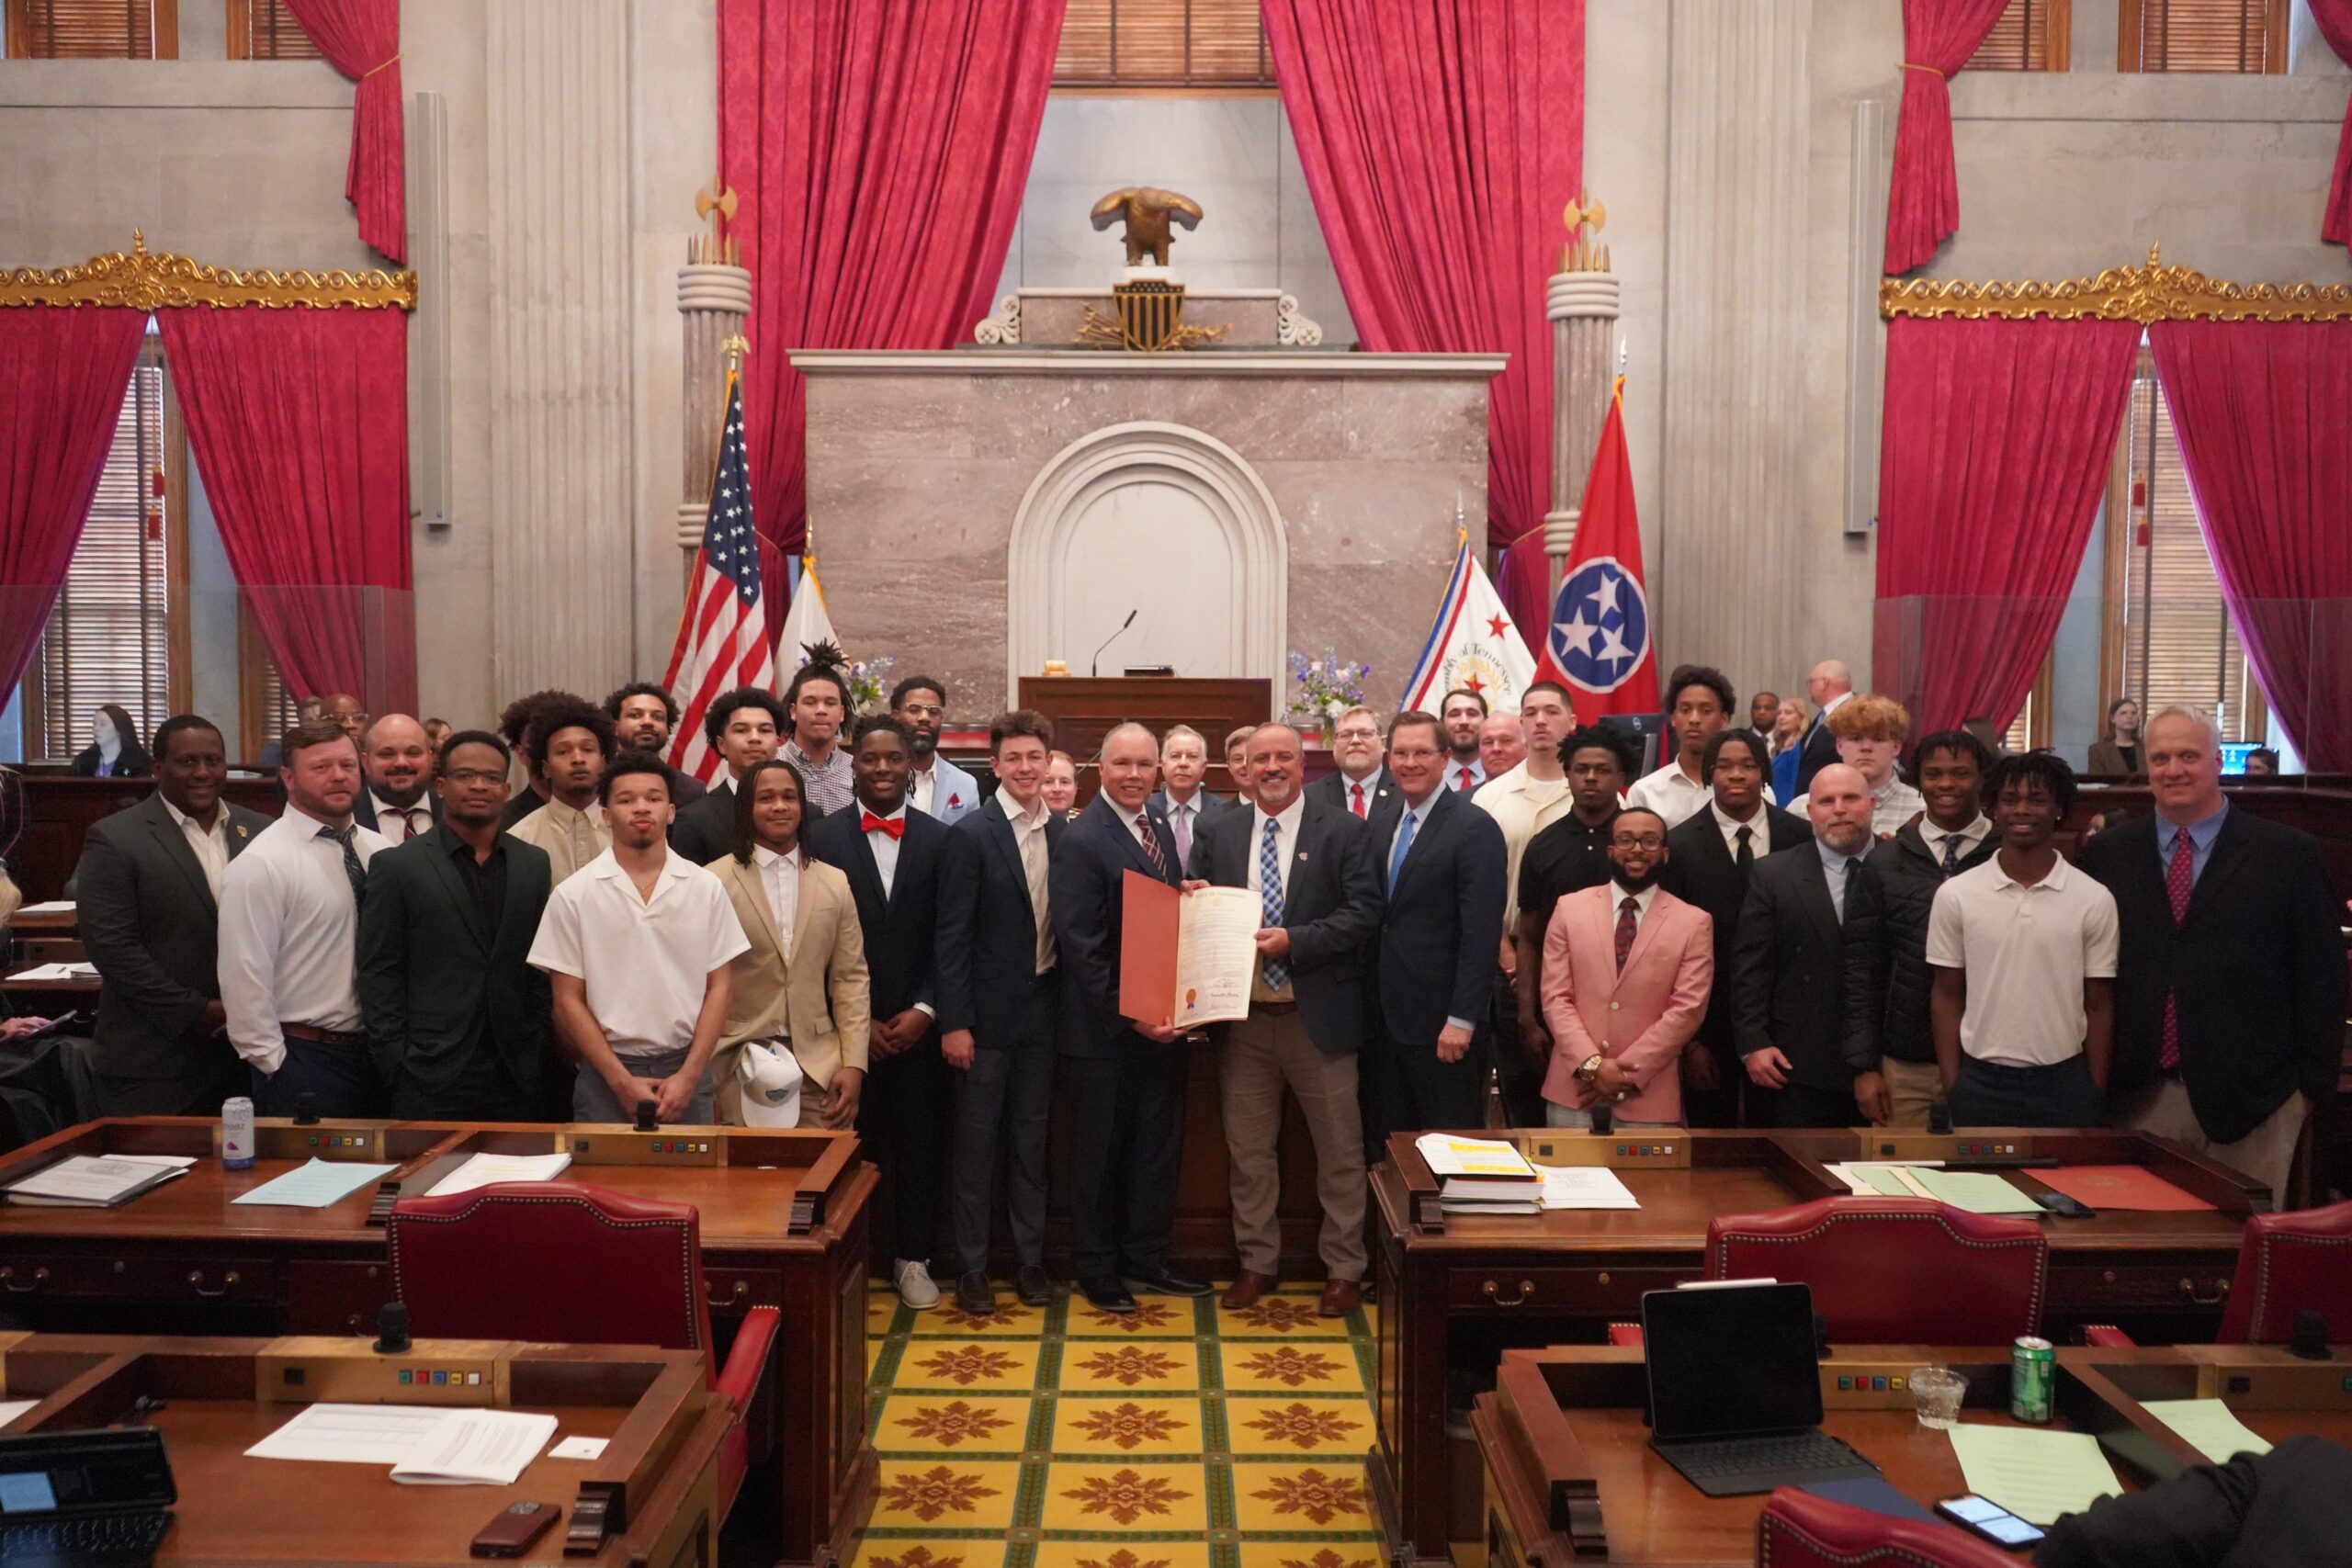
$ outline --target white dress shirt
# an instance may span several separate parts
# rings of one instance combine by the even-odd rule
[[[689,1047],[710,974],[750,948],[722,883],[709,871],[668,850],[650,897],[640,897],[630,875],[609,849],[550,894],[527,961],[533,967],[582,979],[587,1006],[616,1054],[626,1059]]]
[[[230,1040],[241,1057],[265,1075],[275,1075],[285,1060],[285,1023],[356,1033],[363,1024],[354,982],[358,910],[338,841],[318,836],[325,826],[291,805],[224,869],[220,881],[217,972]],[[388,843],[379,834],[354,826],[354,846],[363,866]]]
[[[1148,807],[1140,807],[1130,812],[1114,801],[1113,807],[1128,831],[1140,846],[1147,846],[1147,853],[1155,849],[1164,857],[1167,852],[1165,848],[1148,828]],[[1179,865],[1170,868],[1181,875],[1184,868]]]
[[[1686,774],[1677,761],[1637,780],[1625,794],[1626,808],[1641,807],[1658,813],[1670,829],[1706,807],[1712,801],[1711,786]]]
[[[864,836],[871,852],[886,899],[891,896],[901,842],[879,828],[865,830]],[[889,814],[875,814],[879,820],[904,822],[908,808],[903,805]],[[867,810],[862,804],[853,801],[851,808],[860,811],[862,822]]]
[[[1760,803],[1750,818],[1744,822],[1729,816],[1711,798],[1707,809],[1721,833],[1729,857],[1736,863],[1740,849],[1738,835],[1743,829],[1748,830],[1750,852],[1758,860],[1770,852],[1766,809]]]
[[[435,824],[428,803],[422,795],[413,806],[404,808],[391,805],[369,790],[369,798],[378,824],[377,832],[390,843],[397,843],[429,831]]]
[[[159,798],[171,819],[178,826],[203,871],[216,906],[219,901],[222,876],[232,859],[227,840],[228,806],[216,798],[214,822],[209,830],[159,795]]]
[[[1934,859],[1940,864],[1945,860],[1947,840],[1959,840],[1953,860],[1966,860],[1984,841],[1991,830],[1991,822],[1980,812],[1969,825],[1958,829],[1949,830],[1935,826],[1931,821],[1923,819],[1919,826],[1921,836]]]
[[[1278,872],[1285,878],[1283,892],[1286,900],[1286,876],[1294,855],[1304,811],[1304,794],[1300,794],[1275,818]],[[1246,887],[1254,892],[1261,891],[1261,861],[1266,822],[1270,819],[1263,807],[1251,804],[1251,830],[1246,852]]]
[[[935,770],[931,768],[910,769],[910,777],[909,801],[913,809],[927,815],[934,815],[933,805],[936,784]]]
[[[802,863],[800,852],[782,855],[761,845],[753,846],[753,859],[775,929],[780,949],[788,957],[791,952]]]

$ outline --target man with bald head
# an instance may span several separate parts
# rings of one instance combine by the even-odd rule
[[[1159,769],[1159,743],[1146,727],[1129,721],[1112,729],[1102,743],[1099,792],[1067,830],[1050,860],[1047,904],[1061,971],[1057,1072],[1075,1092],[1071,1182],[1074,1270],[1079,1290],[1098,1311],[1125,1314],[1139,1311],[1135,1292],[1183,1296],[1205,1295],[1209,1285],[1174,1273],[1168,1263],[1183,1137],[1186,1048],[1168,1020],[1133,1020],[1119,1011],[1124,877],[1132,871],[1176,886],[1183,874],[1170,823],[1148,804]]]
[[[1801,741],[1794,794],[1800,795],[1807,794],[1814,777],[1822,768],[1840,761],[1836,737],[1826,724],[1830,713],[1854,695],[1850,670],[1844,661],[1833,659],[1818,662],[1807,674],[1807,694],[1815,712]]]
[[[365,786],[355,805],[352,817],[358,826],[379,833],[394,844],[428,833],[438,820],[438,802],[431,790],[435,757],[422,724],[411,716],[391,713],[378,719],[366,729],[359,741]]]
[[[1756,863],[1738,919],[1728,980],[1734,1043],[1747,1077],[1748,1122],[1753,1125],[1788,1127],[1849,1127],[1857,1122],[1854,1076],[1877,1062],[1849,1059],[1846,1048],[1843,1001],[1844,927],[1849,908],[1861,909],[1862,861],[1877,841],[1872,831],[1873,798],[1860,770],[1834,761],[1817,771],[1806,802],[1815,840],[1769,854]]]
[[[1526,748],[1523,722],[1515,712],[1498,712],[1491,715],[1480,724],[1478,734],[1478,753],[1486,779],[1498,778],[1518,766],[1526,757]]]

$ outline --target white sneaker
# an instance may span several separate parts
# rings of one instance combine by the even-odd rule
[[[941,1299],[941,1292],[930,1275],[926,1262],[899,1260],[894,1263],[893,1277],[897,1292],[909,1308],[920,1311],[936,1306]]]

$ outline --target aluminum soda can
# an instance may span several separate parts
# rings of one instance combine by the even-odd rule
[[[239,1096],[224,1100],[221,1111],[223,1167],[230,1169],[248,1168],[254,1165],[255,1156],[254,1108],[251,1098]]]
[[[2051,1341],[2036,1337],[2021,1337],[2014,1340],[2011,1348],[2012,1377],[2010,1409],[2014,1419],[2039,1424],[2050,1423],[2053,1416],[2054,1350]]]

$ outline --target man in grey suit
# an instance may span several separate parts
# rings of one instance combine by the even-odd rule
[[[167,718],[154,737],[156,790],[149,797],[96,824],[87,833],[76,877],[79,940],[102,977],[96,1023],[87,1053],[98,1115],[217,1114],[223,1098],[244,1091],[246,1074],[228,1040],[216,976],[217,898],[221,874],[270,820],[221,798],[227,773],[225,744],[218,728],[198,716]]]

